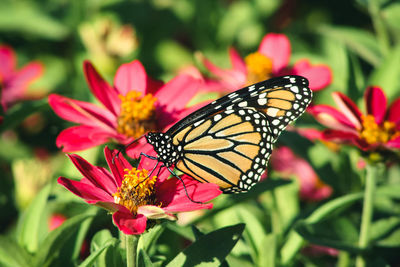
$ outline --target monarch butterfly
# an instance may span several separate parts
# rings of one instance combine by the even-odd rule
[[[218,185],[224,193],[232,193],[245,192],[258,182],[267,165],[274,144],[281,133],[287,125],[297,119],[305,110],[311,101],[312,92],[308,87],[308,80],[302,76],[289,75],[260,82],[233,92],[203,107],[187,116],[175,124],[164,133],[156,132],[151,132],[146,135],[147,142],[152,145],[158,157],[150,157],[162,163],[174,174],[169,168],[173,166],[180,171],[201,182],[214,183]]]

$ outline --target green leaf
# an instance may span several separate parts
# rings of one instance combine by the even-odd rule
[[[394,3],[382,10],[382,15],[388,25],[398,30],[400,30],[400,15],[399,17],[400,11],[400,3]]]
[[[69,31],[65,26],[46,14],[45,11],[38,6],[34,5],[34,2],[20,1],[14,1],[13,4],[2,4],[2,8],[0,10],[0,31],[7,32],[17,32],[24,34],[32,35],[52,40],[60,40],[64,38],[68,35]]]
[[[34,262],[33,266],[46,266],[51,263],[51,262],[57,255],[60,250],[64,244],[72,234],[76,233],[78,229],[80,224],[87,219],[94,215],[82,214],[73,217],[67,220],[60,226],[54,230],[50,232],[48,236],[42,241],[40,245],[40,249],[35,256],[33,262]]]
[[[372,223],[370,233],[370,239],[373,240],[377,240],[382,239],[387,236],[391,234],[394,230],[399,229],[400,231],[400,218],[398,217],[393,217],[395,216],[387,218],[381,219]]]
[[[150,258],[144,249],[140,249],[138,253],[138,267],[150,267],[154,266]]]
[[[324,204],[313,212],[309,217],[303,220],[302,221],[307,224],[313,224],[321,221],[326,219],[331,216],[332,216],[338,212],[338,210],[341,210],[348,207],[350,205],[357,201],[361,200],[363,197],[363,193],[355,193],[353,194],[345,195],[345,196],[337,198],[328,202]]]
[[[261,252],[259,257],[257,266],[274,267],[277,265],[277,261],[276,263],[277,257],[277,235],[272,233],[271,234],[265,235],[263,236],[263,240],[262,245],[263,249],[259,251]]]
[[[212,232],[201,237],[174,258],[167,266],[171,267],[174,266],[195,266],[199,264],[203,266],[220,266],[226,257],[236,244],[243,232],[244,228],[244,223],[231,226],[225,227]]]
[[[141,235],[138,245],[138,249],[143,249],[147,253],[149,253],[151,248],[153,246],[164,231],[166,227],[167,222],[165,222],[155,226],[145,233]]]
[[[38,250],[40,239],[44,234],[47,230],[47,224],[43,224],[43,219],[51,187],[51,184],[46,185],[35,198],[24,213],[20,220],[18,221],[17,230],[17,240],[21,246],[25,247],[29,252],[35,252]]]
[[[27,266],[26,267],[30,266],[31,262],[31,257],[27,251],[22,247],[18,245],[18,243],[14,240],[7,237],[1,236],[0,237],[0,265],[6,267],[17,267],[15,266],[23,267]]]
[[[327,36],[337,41],[341,42],[358,55],[372,65],[376,66],[380,64],[381,59],[381,55],[378,43],[374,36],[369,32],[362,30],[358,28],[342,27],[332,27],[324,25],[318,28],[318,32],[323,35]]]
[[[400,193],[399,195],[400,189],[400,185],[392,184],[391,185],[387,185],[378,187],[376,191],[377,194],[381,196],[384,196],[395,199],[400,199]]]
[[[94,266],[95,263],[101,253],[106,249],[113,245],[119,244],[117,239],[109,239],[109,240],[105,242],[102,246],[98,248],[87,257],[79,266],[80,267],[87,267]]]
[[[91,253],[95,252],[102,248],[103,248],[104,244],[109,244],[96,258],[96,266],[100,267],[115,266],[123,266],[123,261],[121,255],[119,246],[120,240],[113,237],[109,230],[105,229],[96,233],[92,239],[91,246]]]
[[[384,91],[388,98],[391,99],[398,95],[399,90],[400,74],[400,46],[398,46],[392,50],[384,60],[380,66],[373,71],[368,82],[368,85],[376,86],[380,86]]]
[[[398,227],[396,230],[390,233],[389,234],[388,236],[380,240],[375,244],[378,245],[378,246],[387,248],[390,247],[400,247],[400,230]]]
[[[17,126],[26,118],[33,113],[39,111],[44,110],[49,107],[48,104],[47,99],[40,99],[42,100],[29,101],[25,101],[18,104],[12,107],[7,113],[4,117],[2,124],[0,124],[0,132],[3,132],[4,130],[11,129]]]
[[[288,236],[287,240],[282,247],[280,252],[282,265],[285,266],[289,264],[292,260],[298,253],[302,246],[304,242],[304,240],[298,233],[293,230],[292,229],[288,235]]]

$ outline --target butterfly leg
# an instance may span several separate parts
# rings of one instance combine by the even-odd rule
[[[179,180],[182,184],[184,188],[185,192],[186,195],[191,202],[198,204],[204,204],[204,203],[200,201],[196,201],[191,198],[188,194],[186,186],[182,179],[176,174],[168,167],[166,167],[171,174]],[[162,165],[161,167],[163,167]]]

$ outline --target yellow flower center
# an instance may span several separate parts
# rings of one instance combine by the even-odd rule
[[[388,121],[384,121],[383,124],[379,125],[375,122],[375,119],[373,115],[367,115],[362,117],[362,129],[360,132],[360,136],[369,144],[384,144],[393,139],[400,136],[400,132],[396,131],[396,127],[395,123]]]
[[[127,136],[137,138],[150,131],[156,130],[155,111],[155,103],[157,99],[151,94],[148,94],[141,98],[141,93],[136,91],[129,91],[126,96],[118,95],[121,100],[121,111],[118,117],[118,125],[117,130],[118,132]]]
[[[118,187],[117,192],[113,194],[115,204],[116,203],[125,206],[129,210],[135,215],[136,215],[138,207],[145,205],[154,205],[156,201],[154,186],[158,176],[148,177],[148,172],[146,169],[138,170],[135,168],[130,169],[125,169],[124,179],[123,180],[120,187]]]
[[[267,79],[271,77],[272,69],[272,60],[259,52],[255,52],[250,54],[245,58],[245,61],[247,68],[248,73],[247,78],[249,84],[253,84]]]

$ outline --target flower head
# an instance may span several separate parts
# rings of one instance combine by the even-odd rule
[[[309,80],[311,89],[315,91],[323,89],[331,83],[332,76],[331,71],[326,65],[311,65],[308,60],[299,60],[292,66],[288,65],[291,52],[290,40],[285,35],[281,34],[270,33],[265,36],[260,44],[258,51],[250,54],[243,60],[234,48],[230,48],[229,53],[232,69],[222,69],[216,66],[204,57],[203,62],[206,68],[214,75],[216,79],[207,79],[206,83],[204,87],[209,90],[230,91],[277,76],[292,74],[304,76]]]
[[[345,95],[339,92],[333,93],[333,97],[340,111],[328,105],[317,105],[310,107],[308,111],[322,124],[330,128],[323,131],[321,137],[323,140],[356,145],[356,146],[365,151],[374,151],[380,149],[387,149],[400,148],[400,98],[394,101],[387,110],[387,99],[381,88],[377,87],[368,87],[365,94],[366,114],[362,113],[354,102]]]
[[[68,155],[73,163],[84,177],[79,181],[72,180],[62,177],[58,178],[58,183],[62,185],[76,195],[82,198],[88,203],[102,207],[113,213],[113,220],[116,226],[126,234],[142,234],[146,229],[146,224],[148,219],[175,219],[174,213],[203,209],[211,209],[213,204],[209,203],[200,204],[192,202],[187,196],[182,182],[175,178],[168,179],[170,173],[164,168],[156,175],[150,175],[147,169],[135,168],[130,165],[122,156],[118,157],[114,157],[116,151],[112,152],[106,147],[104,151],[106,160],[108,164],[110,171],[101,167],[94,166],[76,154]],[[206,202],[218,196],[221,192],[217,185],[200,183],[184,174],[181,178],[186,187],[187,193],[193,201]],[[140,166],[150,166],[156,164],[153,160],[143,157]],[[149,151],[152,149],[147,145]]]
[[[144,68],[140,62],[136,60],[130,63],[122,65],[117,71],[114,81],[114,86],[110,86],[98,73],[90,62],[84,61],[84,70],[87,81],[92,92],[101,103],[103,107],[53,94],[49,96],[49,103],[55,112],[62,118],[80,124],[62,131],[59,135],[56,142],[58,147],[62,147],[64,152],[69,152],[83,150],[112,140],[124,145],[150,131],[162,131],[192,110],[185,107],[197,92],[199,81],[187,75],[179,75],[166,84],[150,79],[147,75]]]
[[[26,65],[20,69],[17,69],[17,61],[15,53],[12,48],[8,47],[9,46],[0,45],[0,99],[2,108],[5,113],[12,105],[21,100],[28,98],[26,92],[32,82],[33,82],[41,76],[43,72],[43,65],[38,62],[31,62]]]
[[[328,185],[324,184],[320,179],[311,166],[307,161],[295,155],[292,150],[288,147],[283,146],[275,149],[271,156],[271,164],[274,170],[280,173],[283,178],[290,178],[294,177],[298,179],[300,184],[300,196],[303,200],[314,201],[318,201],[329,197],[332,193],[332,188]]]

